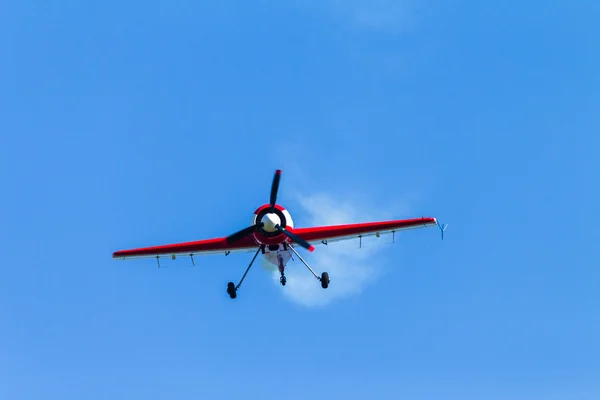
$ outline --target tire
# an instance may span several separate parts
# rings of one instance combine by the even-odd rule
[[[327,289],[330,282],[330,280],[329,276],[327,272],[323,272],[321,276],[321,284],[322,288]]]
[[[235,299],[237,296],[237,291],[233,282],[229,282],[227,286],[227,292],[229,295],[231,299]]]

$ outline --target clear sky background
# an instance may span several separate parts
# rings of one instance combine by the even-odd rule
[[[271,2],[125,1],[9,1],[0,4],[1,247],[3,251],[0,285],[0,399],[190,399],[273,398],[296,399],[600,399],[599,152],[600,140],[600,3],[596,1],[528,2],[337,0]],[[239,280],[252,255],[213,256],[164,262],[160,270],[153,260],[115,261],[110,256],[114,250],[224,236],[248,225],[253,211],[268,200],[273,171],[283,169],[279,202],[290,210],[297,226],[428,216],[450,224],[443,242],[435,226],[372,242],[360,251],[357,242],[318,247],[307,259],[317,271],[330,271],[332,283],[325,292],[298,261],[289,264],[289,285],[282,289],[273,273],[259,265],[250,272],[235,301],[226,296],[226,282]]]

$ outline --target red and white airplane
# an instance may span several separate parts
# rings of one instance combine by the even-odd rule
[[[295,228],[290,213],[276,202],[281,175],[281,170],[276,170],[271,189],[270,202],[261,206],[254,212],[250,226],[228,236],[219,238],[118,251],[113,253],[113,259],[156,258],[159,266],[161,257],[171,257],[174,261],[177,256],[190,256],[193,264],[195,255],[222,253],[228,255],[232,252],[256,252],[238,285],[228,282],[227,292],[232,299],[237,297],[237,292],[259,253],[279,269],[281,276],[280,281],[282,285],[286,285],[285,268],[294,253],[300,260],[321,283],[322,288],[327,288],[330,282],[329,273],[323,272],[319,277],[294,248],[295,243],[312,252],[315,248],[308,241],[317,241],[326,245],[330,242],[357,238],[362,241],[362,237],[390,233],[395,236],[395,232],[422,227],[438,226],[443,234],[448,225],[440,225],[434,217],[428,217],[400,220],[301,228]]]

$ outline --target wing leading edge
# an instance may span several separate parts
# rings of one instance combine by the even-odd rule
[[[437,220],[432,217],[417,218],[402,220],[395,220],[376,222],[349,224],[302,228],[293,229],[294,233],[300,236],[307,241],[320,241],[324,243],[382,234],[391,233],[406,230],[434,226],[438,226]]]

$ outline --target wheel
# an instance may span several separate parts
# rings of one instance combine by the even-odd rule
[[[237,290],[233,282],[229,282],[227,286],[227,293],[229,294],[230,298],[235,299],[237,296]]]
[[[227,293],[229,294],[230,298],[235,299],[237,296],[237,290],[233,282],[229,282],[227,286]]]
[[[326,289],[328,286],[330,282],[330,280],[329,276],[327,272],[323,272],[321,276],[321,284],[322,288]]]
[[[287,280],[285,276],[281,276],[280,281],[281,285],[284,286],[286,285]]]

